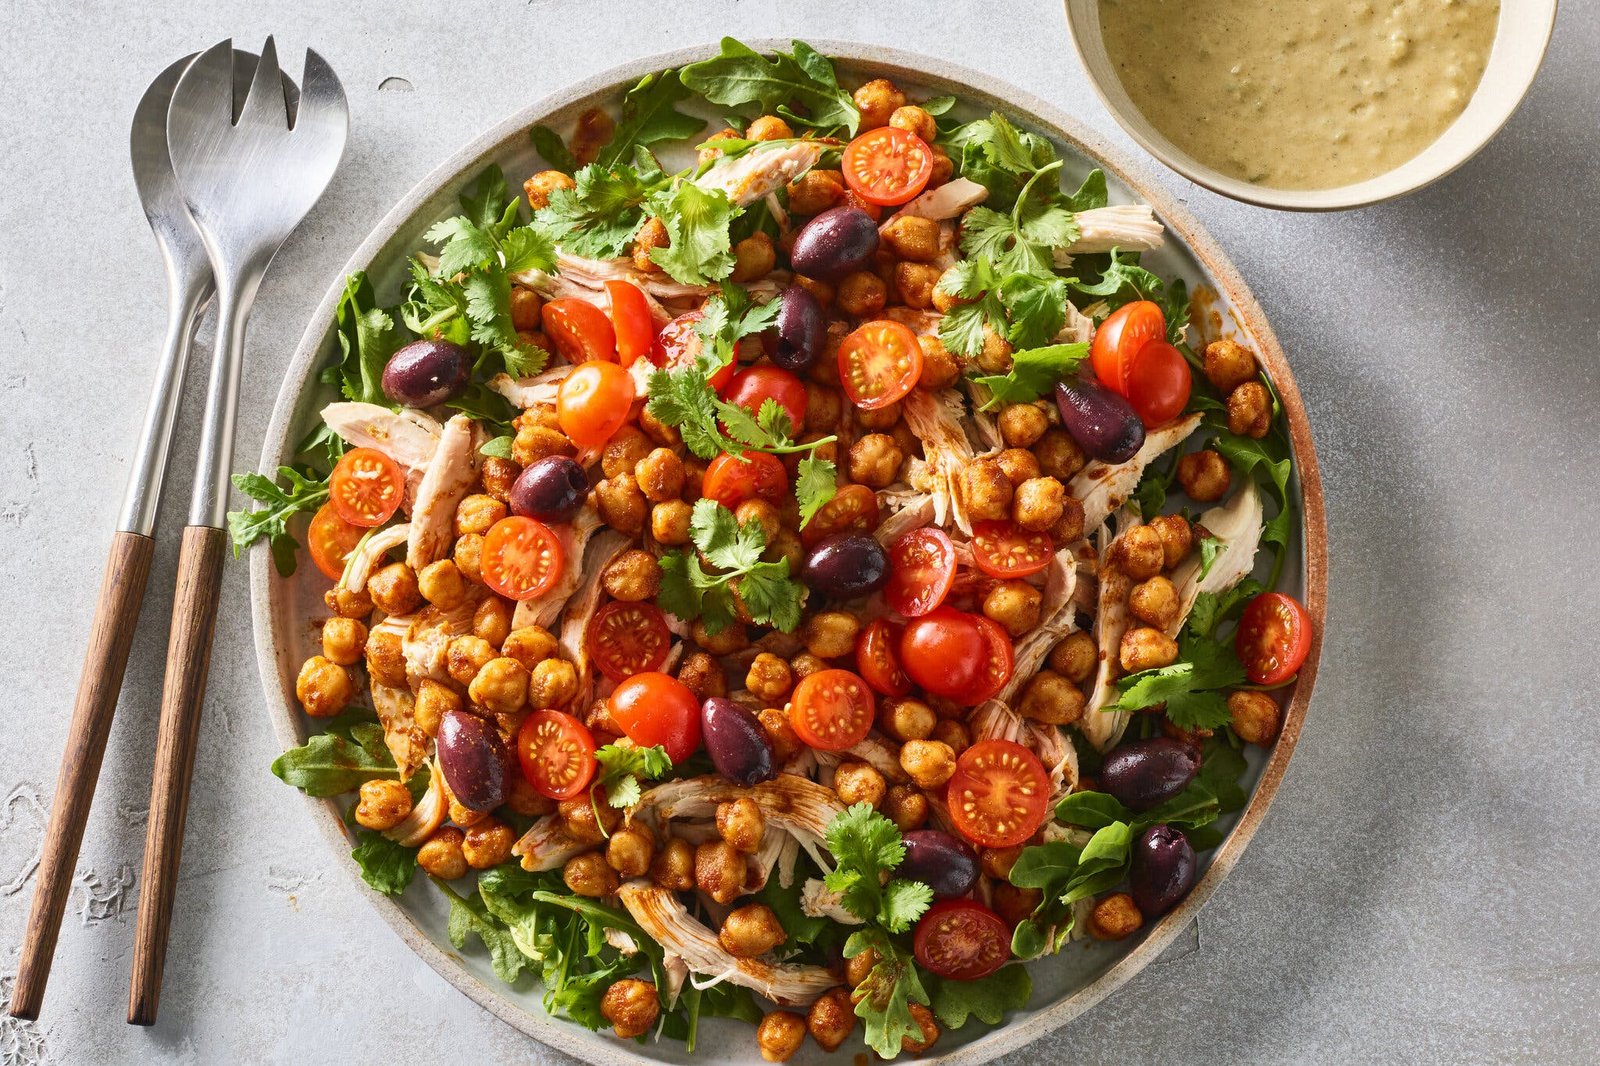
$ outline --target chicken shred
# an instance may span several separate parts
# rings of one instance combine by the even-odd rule
[[[1185,441],[1201,424],[1202,414],[1193,413],[1148,433],[1144,443],[1133,457],[1119,464],[1110,464],[1097,460],[1089,462],[1069,483],[1068,492],[1083,504],[1085,515],[1084,526],[1086,533],[1099,529],[1110,515],[1125,503],[1135,490],[1144,471],[1157,457]]]
[[[457,507],[476,479],[479,459],[477,448],[478,431],[473,420],[465,414],[456,414],[446,423],[439,439],[438,447],[431,459],[418,487],[408,537],[406,562],[416,571],[447,555],[454,540],[454,521]]]
[[[778,142],[771,146],[757,146],[733,158],[722,157],[704,173],[693,180],[701,188],[721,190],[735,205],[746,206],[773,194],[798,178],[815,165],[827,148],[819,142],[810,140],[796,140],[787,142]]]

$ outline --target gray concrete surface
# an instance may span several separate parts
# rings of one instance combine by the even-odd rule
[[[1006,1062],[1593,1061],[1600,1049],[1600,940],[1589,816],[1598,795],[1592,714],[1600,699],[1593,636],[1600,417],[1597,188],[1600,3],[1568,0],[1543,74],[1508,128],[1482,155],[1437,187],[1398,203],[1343,215],[1291,216],[1242,207],[1167,177],[1237,261],[1277,328],[1309,404],[1329,496],[1332,610],[1318,700],[1279,800],[1248,853],[1179,949],[1070,1027]],[[276,31],[283,55],[313,43],[350,90],[354,131],[345,164],[312,219],[287,245],[262,290],[250,338],[238,455],[252,464],[284,365],[317,296],[380,213],[449,151],[526,100],[635,55],[736,34],[854,37],[952,57],[1057,101],[1126,145],[1072,58],[1058,4],[643,2],[639,0],[323,4],[230,0],[204,5],[10,2],[0,9],[0,235],[0,615],[7,633],[0,757],[0,972],[11,972],[93,597],[161,327],[160,272],[129,181],[126,140],[130,110],[148,80],[174,57],[231,34],[248,46]],[[149,1031],[122,1022],[167,608],[189,477],[181,459],[170,487],[151,589],[41,1024],[0,1021],[0,1062],[10,1063],[401,1061],[567,1062],[484,1013],[418,962],[346,882],[305,813],[264,770],[274,751],[250,643],[244,566],[228,568],[161,1022]],[[190,399],[177,454],[193,455],[197,404]]]

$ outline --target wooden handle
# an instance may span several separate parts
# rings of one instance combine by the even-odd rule
[[[154,541],[140,534],[120,531],[114,534],[98,600],[37,873],[32,906],[24,936],[10,1010],[13,1017],[36,1020],[40,1011],[65,906],[119,694],[153,554]]]
[[[172,911],[177,886],[188,799],[217,609],[225,536],[222,530],[205,526],[188,526],[183,532],[165,673],[135,937],[128,1017],[130,1024],[149,1025],[155,1023]]]

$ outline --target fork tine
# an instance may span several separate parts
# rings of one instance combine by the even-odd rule
[[[225,125],[231,125],[233,119],[232,100],[233,61],[234,57],[231,38],[214,45],[203,52],[186,68],[173,92],[173,105],[168,109],[179,108],[194,116],[205,115],[209,121],[219,121]]]
[[[300,103],[294,126],[297,130],[306,126],[319,127],[335,123],[340,129],[348,124],[348,105],[342,85],[326,61],[316,51],[307,48],[301,84]]]
[[[264,45],[251,82],[250,90],[239,116],[239,126],[249,122],[258,122],[286,129],[288,125],[287,105],[273,37],[269,35]]]

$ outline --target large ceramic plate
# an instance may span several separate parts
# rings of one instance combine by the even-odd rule
[[[1094,166],[1106,170],[1112,202],[1149,202],[1169,231],[1166,246],[1144,259],[1156,272],[1186,277],[1198,294],[1196,322],[1204,339],[1234,335],[1258,352],[1282,399],[1294,451],[1301,520],[1286,566],[1283,589],[1301,597],[1313,616],[1317,637],[1290,700],[1281,736],[1269,754],[1250,748],[1252,797],[1185,902],[1128,942],[1072,944],[1059,956],[1031,964],[1035,988],[1031,1003],[996,1029],[975,1023],[945,1036],[922,1061],[949,1064],[987,1062],[1064,1024],[1115,990],[1159,954],[1211,895],[1242,853],[1277,789],[1305,719],[1318,661],[1325,606],[1325,535],[1320,480],[1305,413],[1283,353],[1243,280],[1194,219],[1141,171],[1060,109],[984,74],[927,57],[856,43],[812,41],[819,50],[835,58],[841,81],[849,85],[887,75],[916,98],[955,92],[974,117],[995,107],[1055,141],[1066,163],[1063,178],[1070,189]],[[271,471],[290,457],[332,395],[315,376],[336,349],[332,323],[345,272],[365,268],[385,301],[399,295],[406,259],[431,223],[456,212],[456,191],[489,163],[498,163],[513,181],[542,167],[525,132],[537,122],[568,131],[581,110],[600,103],[613,104],[642,74],[700,59],[716,51],[710,44],[641,60],[590,79],[516,113],[457,152],[390,211],[329,286],[289,367],[267,435],[260,469]],[[421,878],[398,900],[372,893],[359,879],[338,809],[330,801],[304,800],[328,836],[328,866],[347,872],[351,892],[365,892],[405,942],[429,965],[482,1006],[544,1043],[595,1063],[688,1062],[680,1042],[624,1043],[545,1014],[536,983],[506,986],[492,974],[486,955],[452,951],[446,935],[447,902]],[[293,698],[296,672],[316,643],[313,621],[327,614],[320,597],[326,583],[307,565],[292,580],[279,578],[262,550],[250,560],[256,643],[267,703],[283,747],[304,743],[308,721]],[[743,1022],[704,1020],[696,1062],[747,1062],[755,1057],[754,1034]],[[827,1059],[810,1040],[793,1062],[804,1063]],[[754,42],[756,48],[787,47],[787,42]],[[297,802],[286,787],[284,803]]]

